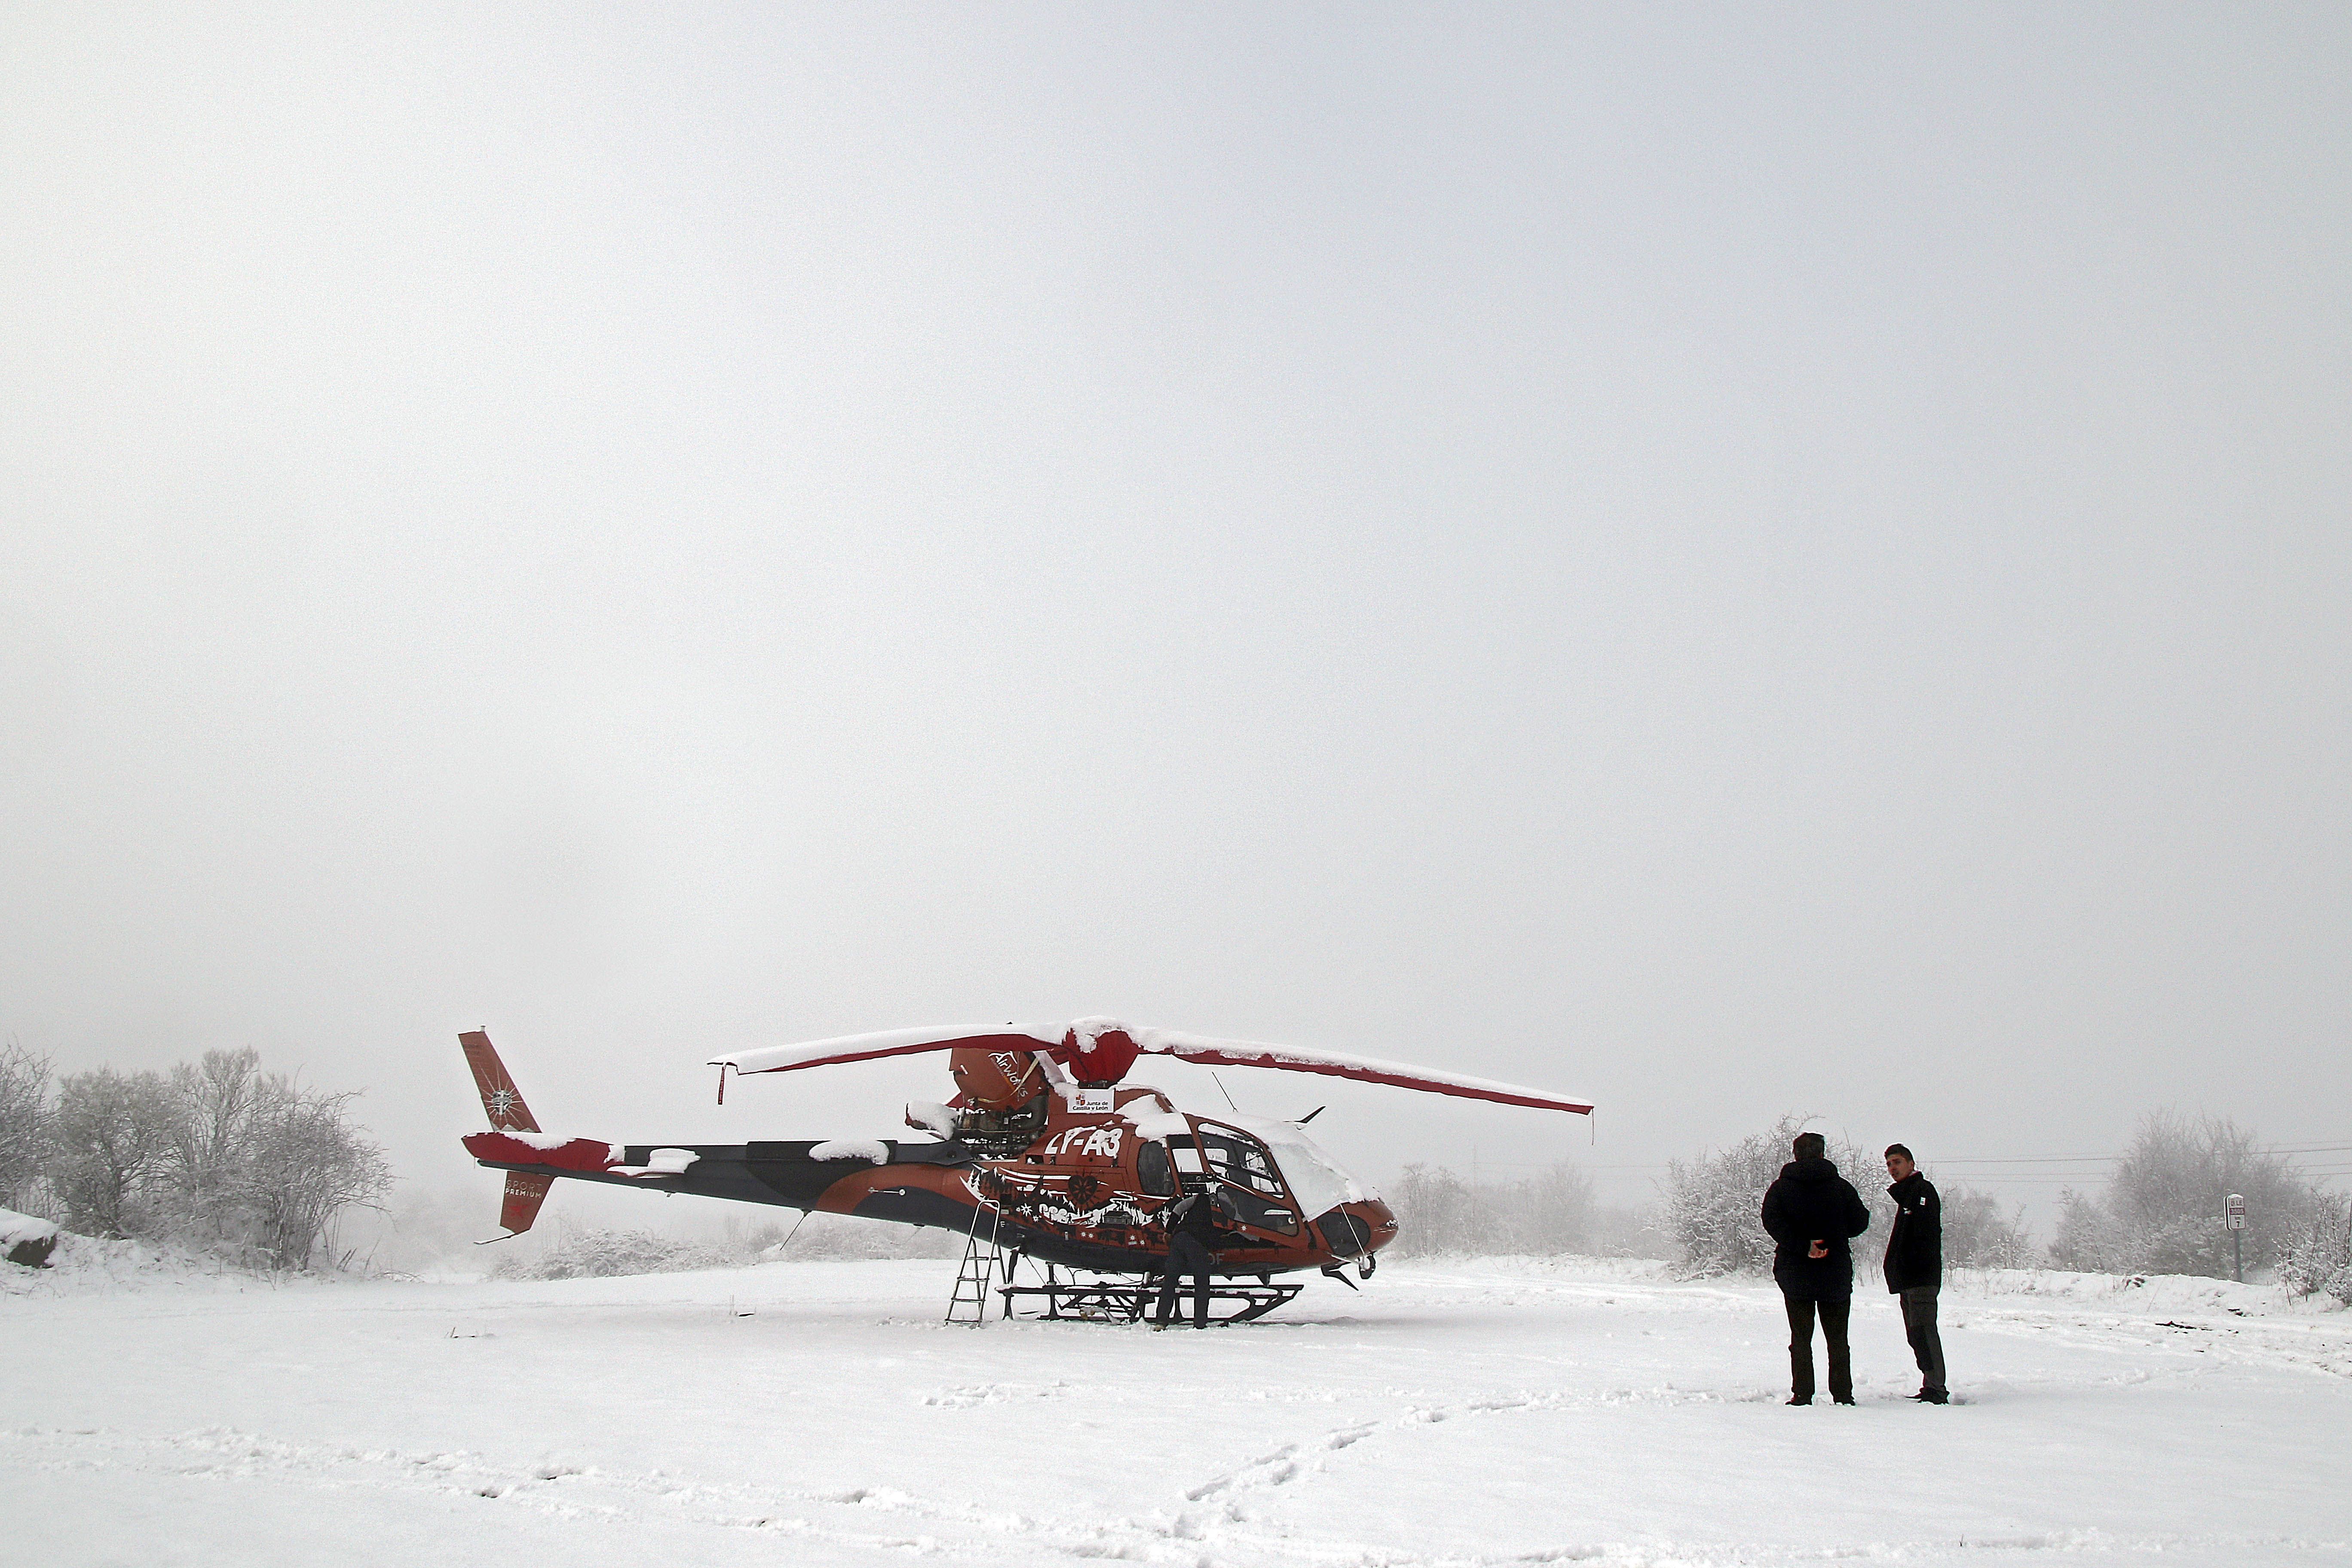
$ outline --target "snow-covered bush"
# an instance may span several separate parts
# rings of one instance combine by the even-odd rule
[[[2280,1262],[2290,1240],[2306,1226],[2317,1195],[2284,1158],[2262,1150],[2256,1133],[2225,1118],[2187,1119],[2167,1111],[2147,1116],[2101,1197],[2071,1191],[2062,1195],[2059,1225],[2049,1253],[2053,1267],[2085,1271],[2194,1275],[2224,1279],[2231,1274],[2240,1243],[2248,1270]],[[2246,1199],[2246,1228],[2234,1234],[2222,1225],[2227,1198],[2234,1192]]]
[[[2287,1239],[2277,1269],[2278,1282],[2297,1295],[2306,1296],[2324,1291],[2347,1306],[2352,1306],[2352,1207],[2323,1199],[2313,1205],[2300,1229]]]
[[[530,1279],[553,1279],[677,1272],[727,1266],[740,1261],[716,1248],[646,1231],[586,1230],[572,1234],[560,1244],[534,1257],[502,1257],[491,1270],[496,1278]]]
[[[1688,1161],[1671,1161],[1664,1183],[1664,1226],[1685,1269],[1694,1277],[1769,1272],[1775,1244],[1762,1227],[1759,1215],[1765,1192],[1791,1157],[1791,1142],[1812,1118],[1792,1114],[1782,1117],[1770,1131],[1755,1133],[1728,1148]],[[1867,1201],[1884,1185],[1878,1163],[1843,1137],[1828,1138],[1828,1156]]]

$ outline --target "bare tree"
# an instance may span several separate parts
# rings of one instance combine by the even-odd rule
[[[1498,1222],[1496,1242],[1507,1252],[1548,1256],[1591,1251],[1597,1226],[1598,1207],[1591,1176],[1572,1163],[1563,1160],[1547,1167],[1530,1178],[1506,1184],[1493,1206]]]
[[[173,1089],[184,1106],[172,1173],[173,1208],[170,1226],[186,1240],[202,1245],[248,1244],[258,1241],[249,1192],[255,1125],[268,1095],[257,1052],[249,1047],[236,1051],[207,1051],[197,1065],[182,1064],[173,1074]]]
[[[0,1048],[0,1207],[19,1209],[32,1185],[41,1176],[47,1139],[49,1058],[30,1053],[13,1038]]]
[[[1478,1192],[1446,1167],[1415,1163],[1406,1165],[1390,1197],[1399,1229],[1392,1247],[1397,1256],[1480,1255],[1493,1251],[1493,1215]]]
[[[123,1237],[141,1220],[141,1201],[151,1195],[144,1190],[167,1170],[182,1138],[183,1102],[171,1081],[153,1070],[129,1075],[101,1068],[68,1077],[60,1082],[51,1122],[53,1155],[52,1184],[65,1205],[68,1228],[99,1236]]]
[[[305,1268],[338,1214],[352,1206],[379,1206],[392,1182],[381,1148],[349,1121],[348,1109],[357,1091],[332,1093],[302,1090],[289,1079],[274,1077],[265,1081],[268,1101],[257,1118],[250,1192],[260,1219],[264,1246],[281,1267]]]
[[[1990,1268],[2025,1268],[2034,1263],[2038,1250],[2024,1229],[2021,1209],[2007,1212],[1994,1196],[1965,1186],[1956,1186],[1941,1194],[1941,1234],[1944,1262],[1953,1266]]]

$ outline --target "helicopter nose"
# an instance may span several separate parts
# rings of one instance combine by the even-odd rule
[[[1381,1248],[1394,1239],[1398,1229],[1392,1212],[1380,1200],[1349,1201],[1327,1211],[1315,1221],[1316,1227],[1334,1254],[1345,1258],[1362,1257]]]

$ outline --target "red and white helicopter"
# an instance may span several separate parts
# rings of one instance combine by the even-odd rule
[[[463,1139],[480,1164],[508,1172],[500,1223],[512,1235],[529,1229],[555,1179],[569,1178],[957,1229],[1044,1266],[1043,1285],[1003,1287],[1007,1312],[1015,1295],[1043,1295],[1049,1309],[1139,1315],[1146,1277],[1166,1250],[1156,1213],[1187,1191],[1221,1191],[1234,1216],[1233,1240],[1220,1252],[1218,1297],[1242,1305],[1226,1321],[1257,1317],[1300,1289],[1272,1276],[1316,1268],[1342,1280],[1349,1267],[1369,1277],[1376,1252],[1396,1236],[1393,1213],[1321,1151],[1298,1121],[1180,1111],[1160,1089],[1123,1082],[1139,1055],[1164,1055],[1212,1067],[1254,1067],[1319,1074],[1549,1110],[1589,1115],[1589,1101],[1490,1080],[1329,1051],[1200,1037],[1095,1017],[1063,1025],[903,1030],[746,1051],[715,1059],[723,1103],[727,1076],[796,1070],[915,1053],[946,1051],[958,1092],[945,1104],[909,1104],[905,1123],[933,1135],[925,1141],[756,1142],[733,1145],[616,1143],[542,1132],[484,1032],[459,1037],[494,1130]],[[1062,1268],[1105,1277],[1083,1283]]]

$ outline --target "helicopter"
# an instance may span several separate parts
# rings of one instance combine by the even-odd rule
[[[1000,1286],[1008,1316],[1016,1296],[1043,1296],[1048,1316],[1139,1318],[1147,1285],[1168,1246],[1158,1211],[1189,1193],[1218,1194],[1230,1232],[1217,1257],[1215,1297],[1240,1304],[1227,1322],[1248,1321],[1290,1300],[1302,1286],[1273,1278],[1312,1269],[1353,1287],[1398,1233],[1394,1213],[1318,1146],[1304,1129],[1321,1109],[1292,1121],[1181,1111],[1160,1089],[1124,1081],[1140,1055],[1162,1055],[1211,1067],[1244,1066],[1316,1074],[1585,1116],[1591,1102],[1516,1085],[1327,1050],[1216,1039],[1090,1016],[1068,1024],[900,1030],[748,1050],[714,1058],[722,1105],[729,1076],[786,1072],[916,1053],[944,1052],[957,1092],[945,1103],[909,1103],[904,1121],[928,1140],[776,1141],[728,1145],[608,1142],[542,1132],[484,1031],[458,1037],[493,1130],[462,1139],[479,1164],[507,1172],[499,1220],[509,1237],[529,1230],[556,1179],[583,1180],[951,1229],[1042,1268],[1044,1284]]]

